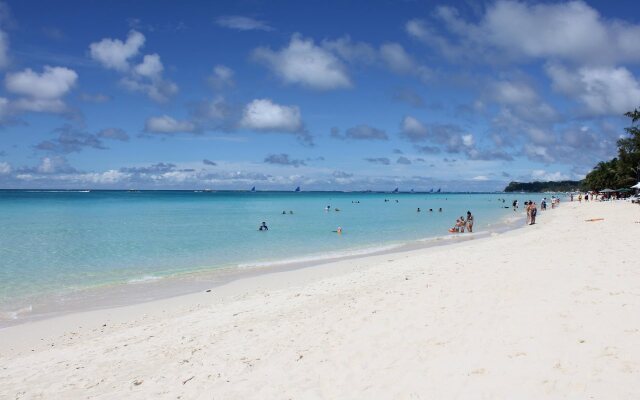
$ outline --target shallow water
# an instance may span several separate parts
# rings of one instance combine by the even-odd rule
[[[19,318],[35,311],[42,302],[54,298],[62,303],[65,296],[88,288],[124,284],[141,285],[171,276],[220,269],[267,266],[280,261],[307,261],[389,249],[407,242],[446,234],[457,218],[471,209],[475,217],[475,231],[485,230],[516,214],[508,207],[516,197],[522,203],[529,198],[539,201],[543,194],[401,194],[322,192],[281,192],[103,191],[80,192],[58,191],[22,191],[2,190],[0,194],[0,319]],[[266,221],[270,229],[266,233],[256,230],[261,221]],[[344,230],[341,235],[333,233],[340,226]]]

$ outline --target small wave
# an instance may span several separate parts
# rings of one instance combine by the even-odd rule
[[[25,314],[29,313],[33,311],[33,309],[32,305],[29,305],[29,306],[21,308],[17,310],[4,312],[0,312],[0,320],[15,320],[17,319],[24,314]]]
[[[138,278],[134,278],[127,281],[127,284],[137,284],[150,282],[162,279],[162,277],[155,276],[151,275],[145,275],[145,276]]]
[[[238,268],[246,268],[265,267],[298,263],[314,262],[354,256],[358,256],[387,251],[399,248],[403,246],[402,244],[393,244],[395,245],[390,245],[366,248],[362,249],[348,250],[337,252],[332,252],[307,256],[302,257],[263,262],[254,262],[238,264]]]

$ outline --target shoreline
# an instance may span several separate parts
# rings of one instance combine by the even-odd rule
[[[440,235],[398,242],[388,242],[341,250],[327,256],[318,254],[302,255],[294,258],[260,262],[249,262],[231,266],[208,268],[164,276],[146,276],[123,282],[111,283],[84,288],[64,293],[64,301],[65,309],[59,309],[57,303],[50,307],[40,305],[38,312],[33,314],[33,304],[25,304],[18,309],[6,311],[5,315],[16,314],[13,318],[0,318],[0,330],[27,323],[78,313],[122,307],[168,299],[197,293],[207,290],[212,290],[235,281],[267,274],[314,267],[320,267],[326,264],[372,256],[393,254],[448,245],[482,238],[522,228],[524,217],[520,210],[516,215],[504,217],[495,223],[488,225],[486,230],[472,233]],[[56,296],[56,292],[47,296]]]

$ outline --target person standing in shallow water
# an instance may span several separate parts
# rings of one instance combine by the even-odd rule
[[[474,232],[473,231],[474,218],[470,211],[467,212],[467,217],[466,221],[467,231],[470,233]]]
[[[258,230],[261,231],[267,231],[269,230],[266,224],[267,223],[263,221],[261,225],[260,225]]]

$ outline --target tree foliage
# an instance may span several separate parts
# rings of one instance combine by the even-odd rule
[[[624,115],[632,119],[632,125],[624,130],[628,133],[628,137],[619,139],[617,143],[618,147],[618,155],[611,160],[600,162],[596,165],[592,171],[588,173],[583,182],[583,188],[590,190],[600,190],[606,188],[616,189],[623,188],[627,188],[638,182],[640,175],[640,130],[638,123],[640,120],[640,109],[635,109],[634,111],[628,112]]]

